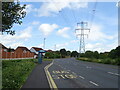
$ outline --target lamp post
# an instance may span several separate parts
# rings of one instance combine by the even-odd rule
[[[45,49],[45,42],[46,38],[44,38],[43,47],[44,51]]]

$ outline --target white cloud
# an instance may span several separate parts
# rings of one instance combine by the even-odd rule
[[[54,24],[42,24],[39,26],[39,30],[46,36],[47,36],[56,29],[58,28],[58,25]]]
[[[18,42],[10,44],[10,47],[15,49],[16,48],[19,46],[24,46],[23,42]]]
[[[67,38],[71,37],[67,34],[70,32],[67,32],[71,29],[68,27],[64,27],[63,29],[59,29],[57,32],[57,35],[59,35],[63,37]]]
[[[117,41],[116,41],[111,44],[106,43],[108,42],[104,43],[92,43],[86,44],[86,50],[96,51],[101,52],[109,51],[116,48],[118,45]]]
[[[32,27],[27,27],[27,28],[19,33],[20,35],[15,37],[19,38],[17,39],[25,39],[25,40],[31,37],[31,35]]]
[[[64,48],[66,48],[69,44],[67,41],[66,43],[58,44],[56,44],[56,49],[58,50]]]
[[[10,46],[15,46],[15,47],[12,48],[15,48],[17,46],[15,45],[23,45],[25,40],[26,41],[29,40],[27,39],[31,37],[31,33],[32,29],[31,27],[27,27],[27,28],[19,32],[15,32],[17,33],[13,36],[9,35],[0,35],[0,43],[2,43],[4,45],[9,47]]]
[[[30,24],[35,25],[39,25],[41,23],[38,21],[34,21]]]
[[[104,34],[106,33],[102,31],[103,29],[103,27],[102,26],[97,24],[93,24],[92,28],[91,29],[89,34],[88,32],[89,38],[88,36],[88,40],[93,41],[99,41],[112,40],[118,36],[114,35],[110,35]]]
[[[120,5],[120,1],[116,3],[116,7],[119,7]]]
[[[38,10],[36,7],[35,12],[37,12],[37,16],[41,16],[39,17],[44,16],[49,16],[54,15],[58,13],[60,12],[58,11],[62,11],[64,8],[75,9],[82,8],[86,8],[88,4],[87,2],[71,2],[74,0],[65,0],[67,1],[64,0],[64,2],[52,2],[54,1],[43,3],[42,5]],[[80,0],[76,0],[78,1]]]
[[[75,43],[79,42],[79,40],[71,40],[70,43]]]

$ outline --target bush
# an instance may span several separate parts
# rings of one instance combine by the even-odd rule
[[[103,59],[101,60],[103,64],[110,64],[111,62],[109,58],[105,58],[107,59]]]
[[[36,64],[32,61],[34,60],[29,60],[31,59],[27,60],[11,60],[7,61],[9,60],[4,60],[2,63],[2,87],[5,88],[21,88],[22,84],[23,85],[27,78],[30,73],[35,65]]]

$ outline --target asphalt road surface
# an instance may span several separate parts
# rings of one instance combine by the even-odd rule
[[[100,64],[91,62],[80,61],[76,60],[73,58],[70,58],[66,59],[56,59],[54,60],[52,65],[50,66],[48,70],[50,73],[58,89],[59,88],[118,88],[118,78],[120,75],[118,73],[118,67],[113,65]]]

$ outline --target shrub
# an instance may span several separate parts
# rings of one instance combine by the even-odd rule
[[[3,64],[2,67],[3,68],[2,73],[2,84],[3,88],[21,88],[22,84],[23,85],[27,78],[30,73],[35,65],[36,64],[32,61],[34,60],[8,60],[10,61],[6,60],[8,61],[3,61],[2,64]]]

